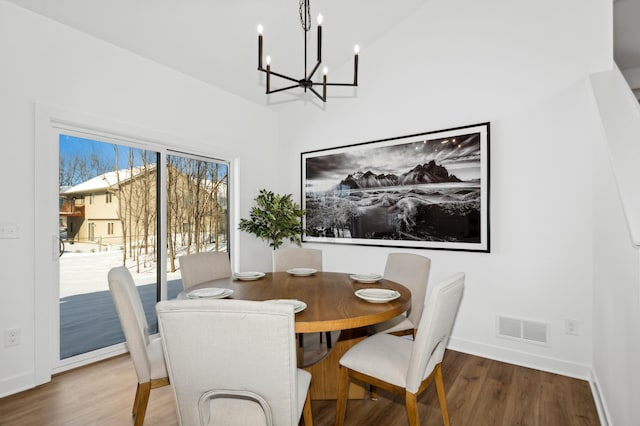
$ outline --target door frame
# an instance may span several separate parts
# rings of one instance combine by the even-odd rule
[[[168,152],[183,151],[172,137],[111,120],[73,111],[44,103],[35,103],[35,183],[34,187],[35,207],[34,240],[35,277],[34,298],[34,386],[51,381],[51,374],[78,367],[126,352],[124,343],[66,359],[61,362],[59,352],[60,329],[59,307],[58,214],[56,207],[58,203],[59,133],[157,151],[160,153],[159,170],[166,170],[166,156]],[[159,234],[159,252],[158,273],[160,277],[160,287],[161,299],[167,299],[166,268],[167,249],[165,232]],[[159,229],[166,229],[166,179],[159,179],[159,192],[163,200],[159,204],[158,221]],[[230,171],[228,178],[229,210],[235,205],[235,180],[231,177],[238,160],[221,159],[227,163]],[[229,247],[236,247],[237,232],[229,232]],[[214,159],[210,154],[190,149],[191,154]]]

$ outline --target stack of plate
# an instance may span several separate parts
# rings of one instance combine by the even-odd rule
[[[306,310],[307,305],[305,302],[295,299],[271,299],[273,300],[268,300],[266,301],[272,303],[287,304],[292,305],[294,308],[294,313],[302,312],[305,308]]]
[[[354,274],[349,276],[352,280],[364,283],[374,283],[379,281],[383,278],[381,275],[377,274],[369,273],[371,274]]]
[[[233,294],[233,290],[224,288],[203,288],[193,290],[187,293],[187,297],[191,299],[205,298],[214,299],[218,299],[225,298]]]
[[[265,273],[261,272],[256,272],[250,271],[252,272],[237,272],[233,274],[233,278],[236,279],[246,281],[256,280],[265,276]]]
[[[317,272],[317,270],[312,268],[293,268],[287,270],[288,273],[295,276],[309,276]]]
[[[373,288],[359,289],[355,293],[356,296],[362,299],[372,303],[384,303],[389,302],[396,299],[400,297],[400,293],[398,291],[387,289]]]

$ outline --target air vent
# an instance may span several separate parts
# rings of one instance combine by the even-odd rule
[[[528,320],[525,319],[503,316],[498,315],[497,318],[497,335],[506,338],[531,343],[548,345],[549,329],[549,324],[545,322]]]

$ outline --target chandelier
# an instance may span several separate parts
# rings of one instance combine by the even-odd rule
[[[300,87],[306,92],[308,90],[312,92],[320,99],[326,103],[327,90],[327,86],[349,86],[354,87],[358,86],[358,61],[359,45],[354,45],[354,70],[353,83],[328,83],[327,78],[328,68],[324,66],[323,71],[322,82],[315,82],[312,80],[322,61],[322,16],[320,13],[317,18],[317,57],[315,65],[312,70],[308,73],[307,62],[307,33],[311,28],[310,5],[308,0],[299,0],[299,10],[301,25],[304,31],[304,77],[300,80],[271,70],[271,60],[270,56],[265,57],[266,65],[266,69],[263,65],[263,29],[262,25],[258,25],[258,71],[266,73],[266,95]],[[295,83],[293,85],[271,90],[271,75]],[[322,86],[322,95],[313,87]]]

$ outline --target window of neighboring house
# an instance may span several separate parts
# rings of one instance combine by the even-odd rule
[[[112,203],[112,193],[108,192],[106,194],[106,203]]]
[[[90,195],[89,204],[93,204],[95,196],[95,193],[91,193]]]
[[[107,230],[108,235],[113,235],[114,233],[114,224],[113,222],[109,222],[107,225],[108,231]]]
[[[89,223],[88,226],[88,240],[92,241],[95,240],[95,223]]]

